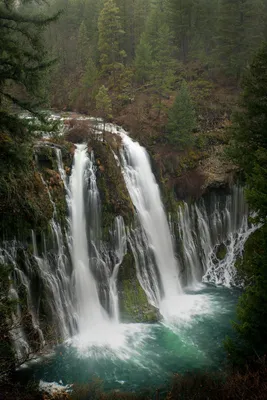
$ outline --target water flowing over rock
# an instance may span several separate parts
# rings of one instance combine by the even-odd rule
[[[93,343],[108,340],[104,332],[111,331],[122,321],[151,322],[159,318],[160,312],[164,318],[174,315],[184,301],[188,288],[193,289],[204,283],[229,286],[241,285],[235,269],[235,262],[242,254],[246,240],[257,227],[249,222],[249,211],[245,202],[243,188],[234,185],[229,191],[214,190],[194,203],[179,203],[178,211],[167,218],[159,188],[152,170],[146,150],[133,140],[121,129],[107,123],[106,128],[121,138],[113,148],[105,145],[100,133],[94,140],[101,144],[101,152],[109,151],[116,167],[116,179],[122,178],[124,217],[119,214],[119,206],[110,218],[110,204],[105,203],[98,186],[99,180],[106,172],[99,159],[95,160],[94,151],[85,144],[76,145],[71,173],[67,173],[59,146],[52,149],[57,167],[57,190],[61,190],[66,203],[60,212],[49,181],[42,176],[43,190],[47,191],[53,211],[53,216],[46,230],[41,235],[33,230],[26,239],[1,241],[0,263],[12,266],[10,281],[10,298],[24,300],[25,308],[19,302],[12,316],[13,323],[19,327],[13,332],[13,339],[18,357],[22,358],[24,354],[49,342],[55,343],[80,335]],[[127,219],[127,210],[131,210],[132,215]],[[112,179],[112,171],[108,171],[108,179]],[[101,190],[106,191],[102,179]],[[65,215],[61,216],[65,206]],[[27,319],[23,318],[26,310]]]
[[[154,268],[156,267],[160,276],[160,282],[157,286],[162,288],[159,299],[157,297],[157,306],[160,307],[162,299],[171,298],[182,293],[182,289],[180,281],[178,263],[175,257],[172,240],[165,211],[161,200],[159,188],[153,175],[148,156],[144,148],[140,146],[137,142],[133,142],[128,136],[123,135],[123,143],[124,147],[121,153],[123,162],[123,168],[126,184],[132,200],[137,212],[138,218],[146,236],[147,240],[147,248],[153,252],[155,263]],[[160,291],[158,290],[157,296]]]
[[[217,285],[233,286],[240,285],[235,267],[235,263],[239,257],[242,257],[245,243],[248,238],[259,226],[249,223],[249,211],[245,199],[243,187],[233,186],[228,194],[214,192],[202,199],[196,204],[191,205],[184,203],[179,207],[177,221],[171,223],[177,225],[178,234],[177,246],[181,252],[180,257],[183,268],[185,272],[184,277],[184,284],[190,287],[198,286],[200,281]]]
[[[85,179],[89,179],[86,174],[92,172],[92,165],[91,161],[87,155],[87,150],[86,145],[77,145],[77,149],[75,153],[74,164],[70,181],[71,193],[70,205],[71,211],[72,256],[72,260],[74,271],[74,283],[76,302],[76,309],[78,321],[78,332],[87,332],[90,328],[102,323],[107,317],[105,312],[101,305],[98,294],[97,284],[91,270],[86,232],[86,221],[84,195],[85,183]],[[89,192],[91,202],[94,202],[94,197],[98,195],[93,180],[90,180],[91,184]],[[97,221],[92,221],[93,225],[97,225]],[[95,211],[97,216],[97,209]]]

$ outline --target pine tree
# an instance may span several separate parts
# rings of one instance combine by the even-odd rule
[[[141,37],[141,38],[140,42],[136,50],[135,63],[136,74],[136,78],[137,82],[143,84],[151,80],[152,74],[152,50],[146,39],[144,33]]]
[[[89,58],[87,62],[83,76],[81,81],[84,88],[85,87],[87,89],[91,89],[94,85],[96,81],[98,74],[97,68],[92,58]]]
[[[98,23],[99,37],[99,43],[98,41],[100,56],[100,60],[101,70],[104,75],[108,76],[112,76],[113,84],[114,86],[116,84],[116,80],[118,75],[124,67],[123,60],[126,56],[125,51],[121,50],[120,45],[120,39],[124,32],[122,29],[120,20],[119,9],[115,4],[113,0],[107,0],[104,5],[99,17]]]
[[[156,47],[154,51],[153,68],[153,84],[156,90],[157,94],[157,102],[156,106],[159,112],[158,116],[160,117],[162,106],[162,98],[166,96],[171,88],[175,80],[175,62],[173,57],[172,34],[166,24],[163,24],[159,29]]]
[[[183,148],[192,144],[193,140],[192,132],[196,127],[196,121],[195,112],[187,85],[185,81],[183,81],[179,92],[172,107],[169,111],[168,117],[167,133],[168,131],[168,138],[171,143],[177,143]]]
[[[84,21],[82,21],[79,28],[77,44],[77,48],[79,63],[82,69],[84,68],[89,57],[90,53],[90,46],[88,37],[87,33],[87,29]]]
[[[232,133],[232,144],[229,152],[235,161],[244,171],[246,176],[248,200],[253,208],[258,211],[260,217],[265,221],[267,214],[267,138],[266,134],[267,126],[267,44],[265,44],[256,56],[253,62],[246,72],[243,79],[243,93],[241,97],[240,106],[242,110],[234,115]]]
[[[12,237],[21,228],[29,223],[30,218],[40,224],[42,211],[36,204],[36,199],[31,198],[27,200],[27,195],[23,189],[27,190],[35,186],[32,160],[32,150],[31,146],[36,135],[35,131],[40,123],[44,123],[42,129],[47,128],[48,122],[37,109],[43,104],[45,92],[42,86],[46,80],[47,70],[54,62],[47,59],[47,54],[42,35],[49,22],[55,20],[56,15],[50,18],[45,17],[41,14],[33,14],[31,9],[38,8],[41,4],[31,4],[33,8],[28,8],[29,2],[25,1],[21,2],[7,0],[0,3],[0,157],[1,161],[0,186],[1,236],[3,237],[12,231]],[[13,268],[0,262],[0,351],[1,355],[0,366],[0,381],[6,383],[8,375],[14,373],[17,365],[30,359],[30,354],[26,350],[24,360],[16,360],[15,354],[11,340],[11,335],[14,331],[11,316],[17,306],[17,302],[10,299],[10,273]],[[39,124],[20,117],[19,113],[26,110],[39,119]],[[40,188],[35,187],[34,196]],[[17,331],[20,327],[21,322],[18,322]]]
[[[219,12],[218,28],[217,47],[216,53],[217,53],[218,64],[225,72],[229,76],[239,79],[243,70],[251,60],[251,56],[260,45],[263,39],[263,25],[264,5],[262,0],[256,0],[257,5],[254,0],[222,0]]]
[[[102,85],[99,90],[97,95],[96,96],[96,109],[99,117],[103,118],[104,120],[104,132],[105,130],[105,124],[106,120],[112,117],[112,104],[111,100],[109,96],[108,89],[103,85]]]
[[[23,2],[21,6],[17,7],[13,1],[6,1],[0,3],[0,154],[3,165],[8,165],[17,158],[21,168],[23,167],[23,157],[27,155],[23,150],[31,137],[30,131],[33,135],[34,128],[27,119],[21,120],[14,110],[20,111],[25,110],[31,112],[40,119],[44,121],[40,113],[38,113],[38,107],[44,102],[46,93],[44,89],[44,84],[46,80],[48,68],[55,62],[48,59],[47,51],[44,45],[42,34],[49,23],[53,21],[57,18],[58,14],[48,18],[42,15],[34,14],[25,11],[28,2]],[[13,150],[21,146],[20,153]]]
[[[267,171],[267,50],[266,43],[256,55],[253,62],[246,72],[242,84],[243,90],[240,103],[240,111],[235,114],[231,131],[231,143],[229,153],[232,159],[244,171],[246,186],[246,197],[252,210],[257,212],[255,220],[263,224],[262,228],[253,234],[249,239],[245,248],[244,258],[237,264],[238,269],[246,284],[246,289],[239,302],[237,316],[239,321],[233,325],[237,336],[233,340],[228,339],[226,343],[227,350],[233,363],[239,364],[257,360],[267,352],[266,338],[267,320],[266,310],[267,292]]]
[[[209,0],[197,0],[194,2],[194,6],[191,13],[191,35],[190,40],[189,53],[188,58],[195,61],[200,62],[205,65],[213,65],[214,61],[213,52],[216,45],[217,30],[218,26],[219,1]]]
[[[170,27],[174,34],[175,42],[177,46],[180,51],[180,56],[183,61],[187,60],[190,50],[191,40],[193,32],[193,12],[195,5],[193,0],[167,0],[168,16],[168,20],[170,24]]]

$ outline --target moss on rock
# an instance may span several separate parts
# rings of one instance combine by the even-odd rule
[[[118,143],[116,141],[116,146],[105,141],[102,142],[95,139],[91,139],[90,144],[91,148],[93,149],[97,166],[97,182],[102,204],[102,221],[104,238],[108,236],[108,231],[112,224],[115,217],[121,215],[124,219],[126,226],[130,224],[133,218],[134,212],[134,208],[126,187],[122,172],[115,159],[113,152]]]
[[[224,260],[227,254],[227,248],[225,244],[223,243],[221,243],[218,247],[216,252],[216,256],[219,261]]]
[[[121,319],[125,322],[143,322],[150,323],[155,322],[159,320],[159,314],[158,310],[149,303],[146,295],[138,280],[136,275],[135,262],[132,252],[128,248],[128,252],[124,258],[123,262],[120,268],[118,279],[119,291],[119,298],[121,315]]]
[[[65,142],[59,146],[49,142],[40,142],[35,148],[35,153],[37,156],[38,161],[37,166],[45,181],[47,186],[46,191],[48,189],[53,201],[56,205],[57,217],[63,226],[66,223],[67,207],[65,190],[58,168],[57,158],[55,149],[59,147],[61,151],[63,164],[67,175],[71,174],[71,167],[73,160],[73,153],[72,144]]]

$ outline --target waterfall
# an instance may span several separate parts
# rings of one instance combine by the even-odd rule
[[[97,283],[91,270],[86,230],[85,189],[85,180],[88,167],[91,162],[88,156],[86,145],[77,145],[74,157],[74,163],[72,173],[70,180],[70,192],[71,224],[72,248],[71,254],[74,272],[74,284],[76,299],[77,320],[78,324],[78,331],[83,333],[89,331],[92,327],[101,325],[108,319],[107,315],[100,302],[98,292]]]
[[[241,257],[243,252],[245,243],[248,238],[259,226],[249,223],[249,211],[245,199],[243,188],[234,185],[229,194],[225,196],[219,195],[213,192],[208,200],[201,199],[197,204],[189,205],[185,203],[179,208],[177,222],[179,234],[180,247],[182,251],[181,262],[184,267],[185,273],[185,284],[191,287],[196,285],[201,281],[212,284],[229,286],[234,285],[239,285],[235,264],[236,260]]]
[[[127,252],[127,239],[125,227],[123,218],[120,216],[115,218],[115,228],[113,233],[114,245],[115,264],[110,280],[110,287],[111,305],[112,315],[115,322],[119,323],[119,303],[117,285],[117,280],[119,269],[122,263],[123,259]]]
[[[160,278],[161,287],[162,289],[161,298],[157,300],[159,308],[163,299],[170,299],[182,293],[182,289],[179,274],[179,267],[175,257],[171,235],[167,219],[161,199],[160,192],[151,168],[148,156],[144,148],[139,145],[139,143],[133,141],[126,135],[122,134],[123,148],[121,153],[124,177],[129,193],[137,212],[138,218],[146,236],[148,247],[153,253]]]
[[[138,220],[135,220],[135,226],[128,230],[127,234],[129,243],[134,257],[137,276],[138,280],[146,295],[148,299],[149,303],[155,307],[159,307],[161,299],[161,289],[160,280],[157,269],[155,267],[155,262],[153,250],[150,248],[148,240],[144,230],[143,229]]]
[[[178,229],[182,244],[182,251],[184,256],[185,272],[186,277],[185,278],[187,283],[194,287],[198,285],[201,280],[203,273],[201,263],[198,256],[198,251],[196,242],[195,231],[195,226],[194,213],[193,216],[190,212],[190,209],[187,203],[184,203],[184,205],[179,207],[178,214]],[[204,234],[202,237],[204,238]]]
[[[0,255],[0,264],[13,265],[13,270],[10,277],[10,297],[15,300],[23,298],[27,304],[27,316],[31,323],[35,341],[44,346],[51,333],[61,341],[79,334],[92,343],[105,343],[108,329],[118,328],[120,320],[120,293],[117,289],[123,287],[118,279],[126,253],[131,250],[134,259],[137,278],[151,305],[158,308],[164,317],[175,315],[176,309],[181,309],[186,301],[183,289],[197,288],[201,282],[228,286],[240,284],[234,265],[243,252],[246,240],[258,227],[249,223],[249,211],[245,201],[243,188],[235,186],[228,193],[215,191],[192,204],[185,202],[180,206],[176,215],[170,215],[168,221],[161,198],[159,187],[154,177],[146,150],[130,138],[121,130],[117,130],[112,126],[113,131],[122,137],[122,147],[119,158],[112,149],[117,165],[121,167],[125,183],[136,212],[131,225],[125,226],[123,216],[114,215],[114,220],[103,238],[100,195],[97,185],[97,170],[93,152],[87,153],[87,145],[76,145],[71,177],[66,175],[60,148],[55,148],[58,170],[64,185],[68,210],[65,221],[61,221],[53,188],[42,179],[54,211],[47,232],[32,231],[30,236],[21,241],[1,242]],[[19,302],[12,315],[12,321],[17,327],[12,334],[18,356],[22,358],[24,354],[35,350],[29,327],[19,323],[24,311]]]

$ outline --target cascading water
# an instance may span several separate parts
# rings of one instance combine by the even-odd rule
[[[243,188],[234,185],[230,193],[225,196],[217,196],[214,192],[209,199],[205,201],[203,199],[197,204],[189,205],[185,203],[179,208],[177,221],[180,245],[182,250],[181,261],[185,271],[185,284],[190,287],[195,286],[201,281],[218,285],[233,286],[238,284],[236,271],[234,265],[238,257],[242,256],[245,243],[248,238],[259,226],[248,223],[249,211],[245,200]]]
[[[162,290],[161,298],[157,298],[157,305],[163,310],[162,305],[164,300],[164,308],[166,308],[166,304],[171,304],[170,300],[183,293],[179,275],[179,266],[175,257],[171,235],[167,219],[161,199],[160,192],[151,168],[148,156],[144,148],[132,140],[126,135],[122,135],[123,147],[121,154],[123,162],[123,170],[126,184],[130,195],[137,212],[139,220],[148,240],[148,246],[153,252],[157,269],[159,273]]]
[[[93,327],[101,325],[107,320],[107,315],[100,302],[98,292],[97,284],[90,267],[89,252],[86,231],[86,217],[84,197],[85,197],[85,183],[86,171],[90,162],[87,152],[87,145],[77,145],[74,158],[74,163],[70,183],[71,198],[69,203],[71,208],[71,217],[72,249],[71,253],[74,271],[74,283],[76,299],[77,320],[79,332],[87,332]]]
[[[203,273],[201,263],[199,259],[197,247],[196,242],[194,220],[190,214],[189,206],[185,202],[183,206],[179,208],[178,213],[178,220],[179,218],[178,226],[179,234],[181,239],[182,247],[182,251],[184,258],[186,281],[189,285],[194,287],[198,285],[202,278]]]
[[[114,319],[118,324],[119,320],[119,303],[117,285],[117,280],[119,269],[122,263],[123,259],[127,252],[127,239],[124,221],[122,217],[116,217],[115,222],[115,228],[113,233],[114,243],[114,252],[116,260],[114,268],[110,278],[110,287],[111,305],[112,315]]]
[[[214,345],[229,333],[228,329],[237,296],[235,290],[219,289],[212,285],[198,284],[202,281],[227,286],[236,284],[234,262],[242,252],[246,239],[257,227],[248,224],[248,212],[241,187],[233,187],[230,193],[212,194],[194,204],[183,203],[177,214],[177,218],[172,214],[169,226],[160,196],[160,192],[151,168],[146,150],[114,126],[110,126],[113,132],[121,136],[123,147],[120,158],[114,153],[116,165],[121,167],[126,185],[136,212],[132,225],[125,226],[123,217],[115,214],[113,223],[102,232],[100,193],[97,186],[98,173],[93,153],[88,153],[85,145],[76,145],[71,178],[66,175],[60,149],[55,149],[59,172],[64,185],[69,212],[65,221],[60,220],[60,213],[56,210],[57,199],[52,187],[43,180],[54,210],[48,233],[32,232],[32,241],[28,237],[24,243],[15,242],[1,245],[0,262],[14,265],[10,288],[10,296],[15,299],[20,298],[22,292],[26,299],[35,335],[42,344],[47,338],[47,325],[51,326],[57,338],[70,340],[56,348],[50,363],[38,368],[37,377],[69,383],[76,381],[85,382],[94,374],[99,375],[113,389],[129,388],[134,390],[142,386],[163,384],[175,367],[182,372],[191,368],[205,369],[216,364],[215,360],[221,360]],[[152,324],[120,323],[120,306],[123,320],[126,307],[137,316],[139,305],[146,308],[144,314],[156,310],[149,303],[158,308],[165,319]],[[13,333],[17,352],[21,356],[33,349],[31,339],[23,326]],[[15,324],[20,319],[21,310],[19,304],[12,317]],[[140,302],[134,303],[134,296],[140,296]],[[23,263],[18,261],[21,252],[24,259]],[[220,333],[213,328],[220,325]],[[223,246],[223,255],[218,256]]]

